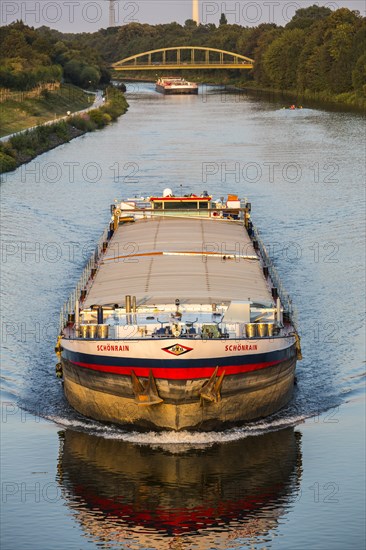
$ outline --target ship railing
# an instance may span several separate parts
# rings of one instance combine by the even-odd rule
[[[153,208],[121,208],[121,218],[125,215],[141,214],[145,219],[146,217],[161,216],[171,216],[173,217],[191,215],[195,214],[201,217],[214,217],[214,212],[221,212],[226,213],[235,212],[238,216],[237,220],[243,221],[244,213],[248,210],[244,207],[236,208],[209,205],[209,208],[175,208],[177,209]]]
[[[80,297],[81,291],[86,288],[91,277],[92,271],[95,268],[103,249],[103,243],[107,240],[109,228],[109,224],[105,229],[89,259],[76,286],[63,306],[60,313],[60,334],[67,323],[68,315],[74,313],[76,304]],[[283,285],[281,281],[278,273],[256,226],[253,223],[253,237],[257,242],[263,260],[268,269],[269,274],[274,285],[277,289],[280,299],[285,311],[289,316],[294,327],[297,331],[297,310],[293,305],[290,297]],[[152,209],[147,210],[143,209],[143,212],[152,215],[159,215],[163,212],[169,215],[179,215],[179,210],[165,211],[162,209]],[[216,208],[210,208],[206,210],[198,209],[187,209],[183,211],[206,213],[208,217],[211,216],[211,212]],[[127,210],[121,210],[129,213],[134,212],[140,212],[141,214],[142,209]],[[240,207],[239,211],[241,216],[246,209]]]
[[[103,243],[107,240],[109,228],[109,224],[103,232],[86,264],[80,277],[75,287],[63,305],[60,312],[59,327],[59,332],[61,333],[67,323],[68,315],[75,313],[76,302],[80,299],[81,291],[86,288],[91,277],[92,271],[96,266],[103,249]]]
[[[268,271],[273,284],[277,289],[277,291],[285,312],[289,317],[296,331],[297,331],[298,323],[297,309],[293,304],[289,295],[282,283],[279,275],[256,226],[253,223],[253,238],[257,241],[259,250],[265,266],[268,268]]]
[[[107,321],[102,325],[96,324],[95,320],[92,322],[84,321],[80,326],[80,332],[73,327],[68,327],[67,334],[68,338],[88,339],[106,341],[110,340],[127,342],[135,340],[177,338],[185,340],[222,341],[237,341],[243,339],[247,339],[254,342],[263,338],[275,339],[280,338],[287,337],[289,333],[286,328],[276,326],[276,321],[274,319],[260,323],[252,322],[242,323],[227,323],[223,322],[197,323],[194,328],[194,332],[191,332],[191,327],[182,328],[180,334],[174,334],[174,328],[171,324],[163,327],[155,325],[146,332],[146,326],[137,324],[127,326],[135,328],[132,333],[130,329],[128,338],[118,330],[120,327],[124,329],[126,325],[109,325]],[[93,329],[92,335],[90,335],[89,329]]]

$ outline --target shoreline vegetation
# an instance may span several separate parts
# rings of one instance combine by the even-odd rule
[[[32,128],[53,120],[57,123],[57,119],[67,114],[83,110],[91,106],[95,98],[95,94],[83,90],[73,85],[67,84],[56,85],[56,82],[53,87],[55,89],[44,88],[37,94],[33,91],[24,92],[4,90],[0,88],[0,138],[5,138],[9,135],[28,129]]]
[[[248,84],[238,84],[234,86],[236,90],[241,90],[253,94],[258,93],[262,95],[281,97],[292,99],[296,98],[297,104],[302,104],[307,101],[311,103],[315,103],[326,108],[331,106],[348,111],[350,110],[365,113],[366,109],[366,98],[360,97],[354,92],[348,92],[335,95],[328,92],[314,92],[307,90],[300,91],[296,90],[282,90],[258,86],[254,83]]]
[[[278,89],[262,86],[253,81],[246,81],[236,78],[229,79],[226,77],[220,78],[211,76],[207,79],[190,71],[175,71],[176,75],[184,77],[187,80],[196,82],[203,85],[224,86],[228,92],[246,92],[249,94],[275,97],[292,100],[292,104],[296,99],[296,103],[302,104],[306,101],[325,107],[337,107],[342,110],[366,113],[366,96],[359,95],[355,92],[346,92],[338,95],[327,92],[313,92],[309,90],[283,89]],[[112,74],[112,80],[116,82],[146,82],[151,83],[157,80],[146,73],[139,77],[127,75],[122,79],[116,75]]]
[[[123,93],[116,88],[109,86],[106,90],[106,101],[101,107],[77,114],[71,115],[63,120],[54,123],[41,125],[13,136],[4,142],[0,142],[0,174],[14,170],[21,165],[30,161],[41,154],[70,141],[75,138],[90,132],[101,129],[117,119],[128,110],[128,104]]]

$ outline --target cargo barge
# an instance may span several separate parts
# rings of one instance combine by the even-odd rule
[[[111,206],[111,220],[70,299],[61,312],[59,337],[56,347],[60,360],[56,368],[58,376],[63,376],[65,395],[71,406],[84,415],[102,421],[146,429],[193,430],[217,429],[226,425],[242,423],[270,415],[286,405],[292,396],[297,358],[301,358],[300,344],[290,300],[282,288],[275,269],[252,221],[250,203],[231,194],[226,201],[213,199],[206,194],[175,197],[167,188],[162,196],[124,200]]]
[[[198,85],[194,82],[189,82],[183,78],[177,77],[160,77],[156,83],[156,91],[167,95],[188,94],[198,94]]]

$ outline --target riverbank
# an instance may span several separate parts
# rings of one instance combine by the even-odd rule
[[[65,115],[68,111],[72,113],[88,108],[92,105],[94,98],[94,94],[88,93],[78,87],[67,84],[63,84],[59,89],[53,91],[45,90],[42,92],[39,98],[26,98],[20,101],[17,97],[20,93],[14,92],[14,97],[10,97],[1,103],[0,116],[0,137],[15,133],[28,128],[42,124],[46,122]]]
[[[122,92],[116,89],[111,87],[106,90],[106,101],[101,107],[82,113],[68,116],[63,120],[50,124],[37,126],[36,128],[11,137],[6,142],[0,143],[0,174],[14,170],[19,166],[30,161],[39,155],[86,133],[101,129],[115,120],[127,111],[128,104]]]
[[[287,98],[300,105],[306,102],[321,104],[328,108],[332,106],[349,111],[349,110],[365,112],[366,110],[366,97],[362,97],[356,94],[356,92],[351,92],[335,95],[325,92],[317,92],[317,93],[306,90],[301,92],[296,90],[283,90],[261,87],[254,82],[240,83],[232,84],[232,89],[243,91],[250,93],[264,94],[286,99]]]
[[[354,92],[349,92],[337,95],[333,95],[327,92],[321,92],[317,93],[308,91],[286,90],[282,90],[262,87],[253,81],[245,79],[241,77],[234,77],[227,74],[228,71],[218,71],[218,75],[207,78],[202,78],[202,73],[198,74],[193,71],[176,71],[177,76],[180,76],[203,85],[213,85],[224,86],[229,91],[241,91],[258,95],[283,98],[286,105],[288,102],[302,105],[309,101],[313,105],[322,106],[328,109],[337,108],[337,110],[364,112],[366,111],[366,97],[362,97]],[[157,79],[148,74],[144,73],[139,77],[126,75],[123,79],[112,77],[117,82],[124,82],[128,81],[139,82],[155,82]]]

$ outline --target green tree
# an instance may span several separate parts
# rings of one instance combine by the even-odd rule
[[[184,24],[184,28],[188,30],[192,31],[197,29],[197,22],[192,19],[187,19]]]
[[[332,13],[326,21],[327,28],[324,33],[324,42],[331,58],[331,69],[328,73],[328,85],[331,92],[336,93],[343,93],[352,90],[352,71],[357,60],[357,55],[354,48],[354,38],[360,23],[360,18],[350,10],[342,8]]]
[[[252,29],[248,37],[245,50],[243,54],[255,59],[255,63],[253,71],[253,75],[256,82],[266,87],[271,85],[271,81],[265,70],[263,57],[269,46],[274,40],[276,37],[280,36],[282,30],[275,25],[262,24],[257,27]]]
[[[353,85],[354,90],[366,96],[366,53],[361,55],[357,61],[354,69],[352,73],[352,77]]]
[[[222,12],[220,18],[219,22],[219,26],[226,25],[228,24],[228,21],[225,14],[223,13]]]
[[[86,65],[82,70],[79,77],[79,82],[82,87],[88,88],[92,87],[96,87],[99,82],[101,76],[99,72],[95,67],[90,66]]]
[[[298,9],[293,17],[286,27],[288,29],[298,28],[303,29],[310,27],[316,22],[328,17],[332,13],[331,9],[322,6],[313,5],[305,8]]]
[[[263,62],[265,71],[269,78],[273,87],[280,89],[292,89],[297,87],[297,73],[299,61],[299,57],[304,44],[305,31],[300,29],[289,29],[284,32],[270,44],[263,57]]]

